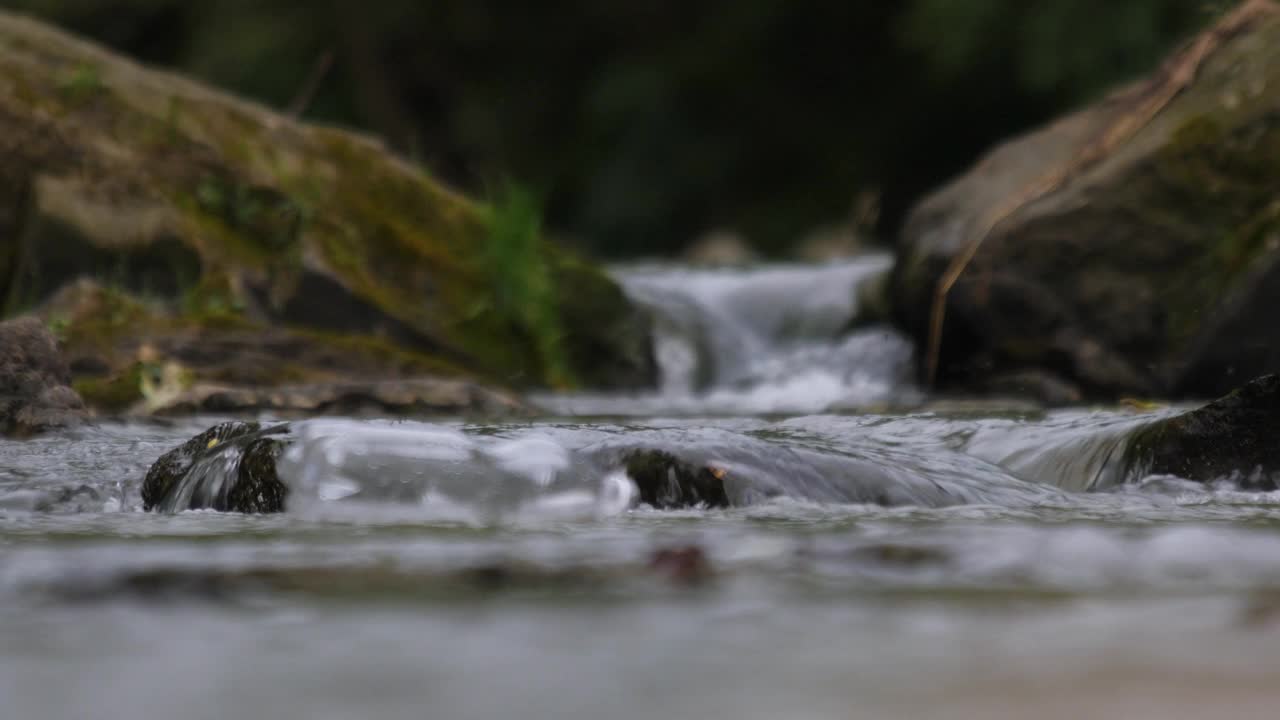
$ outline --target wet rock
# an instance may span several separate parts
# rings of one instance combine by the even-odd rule
[[[638,487],[641,501],[659,509],[686,508],[704,504],[708,507],[726,507],[730,504],[723,481],[726,474],[724,470],[713,466],[691,464],[670,453],[654,449],[641,449],[629,452],[623,459],[624,466],[628,475]]]
[[[1154,475],[1171,475],[1190,480],[1204,482],[1228,479],[1250,489],[1275,490],[1280,483],[1280,375],[1270,375],[1258,379],[1216,401],[1198,409],[1155,422],[1138,431],[1131,437],[1124,456],[1125,476],[1134,479]]]
[[[276,464],[288,441],[288,425],[264,427],[257,423],[232,421],[216,425],[159,458],[148,471],[142,486],[142,497],[145,510],[177,511],[199,509],[249,513],[271,513],[283,511],[289,488],[277,477]],[[192,473],[214,472],[219,476],[202,483]]]
[[[28,435],[81,422],[85,417],[85,408],[80,398],[69,385],[70,373],[53,335],[40,319],[28,317],[0,323],[0,434]]]
[[[656,374],[649,338],[649,320],[601,269],[539,235],[536,213],[519,206],[483,205],[453,193],[370,137],[303,123],[172,74],[151,70],[23,16],[0,12],[0,260],[0,312],[38,306],[46,319],[62,326],[78,380],[105,387],[104,396],[131,408],[141,399],[133,376],[137,363],[179,363],[193,383],[273,387],[359,378],[461,377],[503,387],[635,387],[653,384]]]
[[[1244,379],[1280,370],[1280,326],[1272,317],[1280,297],[1280,207],[1274,189],[1280,185],[1280,12],[1267,0],[1250,0],[1178,52],[1151,76],[1073,114],[995,148],[964,175],[924,199],[912,211],[901,235],[893,291],[896,318],[918,342],[922,374],[943,386],[969,388],[994,375],[1035,370],[1053,372],[1092,397],[1114,399],[1123,395],[1203,397],[1225,393]]]

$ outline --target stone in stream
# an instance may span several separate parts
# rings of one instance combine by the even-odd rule
[[[723,469],[703,464],[690,463],[669,452],[655,449],[638,449],[629,452],[623,459],[624,466],[628,475],[639,489],[641,501],[655,508],[666,509],[704,505],[708,507],[725,507],[730,504],[723,481],[725,474]]]
[[[85,418],[85,408],[80,398],[69,385],[70,375],[66,363],[59,350],[57,341],[44,323],[36,318],[28,317],[0,323],[0,434],[24,436],[79,423]]]
[[[272,513],[284,511],[288,489],[277,474],[277,462],[288,442],[288,425],[264,427],[257,423],[230,421],[214,426],[160,457],[149,470],[143,482],[142,495],[144,509],[176,511],[202,509],[248,513]],[[210,467],[217,459],[225,460],[227,465]],[[192,476],[192,472],[202,472],[200,476]]]
[[[1219,396],[1246,379],[1280,370],[1280,325],[1273,316],[1280,301],[1280,43],[1280,13],[1270,0],[1250,0],[1192,41],[1150,77],[1052,123],[996,147],[965,174],[923,199],[911,212],[902,232],[892,288],[895,318],[916,340],[923,374],[928,375],[936,320],[942,320],[936,377],[939,388],[979,389],[989,378],[1032,370],[1055,374],[1090,397],[1112,401],[1124,396],[1201,398]],[[932,304],[948,270],[963,268],[938,314]],[[1061,383],[1025,385],[1027,392],[1042,386],[1062,395]]]
[[[1249,489],[1276,490],[1280,478],[1280,375],[1269,375],[1258,379],[1201,408],[1150,424],[1135,432],[1130,439],[1124,459],[1126,476],[1171,475],[1194,481],[1206,482],[1221,479],[1232,480]]]
[[[151,412],[145,378],[155,368],[177,367],[177,388],[230,387],[239,391],[425,378],[458,378],[491,387],[643,388],[656,382],[649,319],[603,270],[539,233],[536,209],[513,199],[489,205],[461,196],[368,136],[305,123],[171,73],[145,67],[30,18],[0,10],[0,312],[31,308],[60,327],[79,393],[95,410]]]

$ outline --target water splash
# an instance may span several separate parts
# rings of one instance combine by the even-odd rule
[[[919,395],[910,382],[912,350],[909,340],[887,326],[861,327],[860,293],[871,283],[882,281],[892,262],[888,254],[877,254],[824,265],[766,265],[751,269],[702,269],[657,265],[618,268],[613,273],[633,300],[652,311],[655,323],[655,352],[661,374],[660,388],[652,393],[613,395],[540,396],[535,400],[555,412],[567,415],[742,414],[818,412],[914,399]]]
[[[291,486],[290,511],[305,515],[365,515],[369,513],[480,524],[499,522],[613,516],[633,505],[637,493],[626,476],[618,472],[603,472],[576,461],[563,443],[546,434],[534,432],[509,438],[467,434],[456,428],[419,423],[357,422],[341,420],[318,420],[296,424],[294,441],[279,463],[279,474]]]

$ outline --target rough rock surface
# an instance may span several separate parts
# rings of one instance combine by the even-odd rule
[[[1126,475],[1130,477],[1153,475],[1172,475],[1196,481],[1232,480],[1252,489],[1275,490],[1280,482],[1280,375],[1270,375],[1258,379],[1206,406],[1150,425],[1137,432],[1130,440],[1125,456]]]
[[[30,317],[0,322],[0,434],[28,435],[55,428],[76,424],[85,418],[85,408],[81,399],[69,385],[70,374],[53,335],[40,319]]]
[[[1035,370],[1052,372],[1094,398],[1141,396],[1212,397],[1228,391],[1245,379],[1280,370],[1280,325],[1273,316],[1280,303],[1280,60],[1280,11],[1268,0],[1249,0],[1189,44],[1150,77],[1058,121],[995,148],[964,175],[923,200],[912,212],[902,234],[892,290],[896,317],[919,343],[922,374],[943,386],[968,388],[993,375]]]
[[[145,510],[163,509],[171,512],[200,509],[249,513],[273,513],[283,511],[289,488],[277,476],[276,463],[288,440],[288,425],[264,427],[258,424],[231,421],[216,425],[159,458],[148,471],[142,486],[142,497]],[[200,477],[187,477],[194,472],[201,473]],[[224,462],[210,463],[214,458]],[[229,465],[232,473],[225,473]]]
[[[85,383],[112,385],[107,394],[125,406],[138,401],[136,366],[179,362],[193,382],[263,386],[323,382],[352,377],[463,376],[502,386],[643,386],[655,380],[648,320],[599,269],[539,235],[536,211],[521,203],[486,205],[461,197],[366,136],[303,123],[175,75],[146,68],[27,18],[0,11],[0,260],[0,316],[34,308],[63,330],[74,376]],[[85,395],[97,407],[98,393]]]

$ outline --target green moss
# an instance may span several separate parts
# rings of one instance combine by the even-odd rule
[[[541,213],[531,193],[509,184],[486,213],[488,231],[485,253],[491,290],[491,309],[507,321],[516,332],[528,337],[535,349],[542,379],[553,387],[565,388],[575,384],[564,349],[564,332],[561,322],[560,300],[548,261],[550,254],[541,235]]]
[[[243,318],[244,304],[237,294],[229,278],[225,273],[215,272],[207,272],[198,282],[184,293],[181,302],[183,314],[202,324],[239,325],[245,322]]]
[[[383,337],[345,333],[331,333],[293,327],[292,332],[315,343],[319,348],[329,348],[347,358],[351,363],[407,376],[422,375],[470,376],[475,373],[441,357],[409,350]]]
[[[58,90],[62,93],[69,103],[76,104],[84,103],[101,93],[104,89],[100,69],[97,64],[88,62],[80,62],[60,77],[57,83]]]
[[[124,412],[144,399],[143,388],[143,378],[145,369],[142,363],[136,363],[123,373],[104,378],[78,378],[73,381],[73,387],[89,406],[97,410],[112,413]]]
[[[92,296],[85,298],[86,306],[75,317],[63,318],[63,336],[68,345],[105,352],[109,351],[123,335],[138,335],[143,328],[156,324],[157,316],[153,309],[126,291],[112,287],[98,287],[93,290]]]
[[[476,373],[515,383],[544,382],[528,346],[531,342],[505,319],[494,316],[492,265],[486,256],[486,222],[475,206],[437,187],[421,175],[391,162],[376,148],[337,132],[317,129],[313,132],[337,173],[316,172],[286,180],[292,193],[306,192],[320,210],[306,235],[325,263],[355,295],[439,344],[443,354],[472,364]]]
[[[573,386],[589,375],[582,369],[607,366],[613,318],[628,305],[608,278],[564,262],[567,255],[541,237],[538,207],[526,193],[507,191],[490,208],[457,195],[377,143],[340,130],[307,126],[204,91],[183,79],[140,69],[117,70],[112,59],[68,45],[55,56],[35,49],[0,58],[0,69],[14,76],[15,93],[36,97],[45,146],[19,142],[15,168],[37,167],[55,177],[76,177],[59,209],[116,203],[134,210],[107,227],[82,227],[84,214],[43,219],[31,272],[9,284],[34,306],[81,277],[118,287],[122,292],[61,311],[62,332],[76,359],[117,372],[142,355],[181,354],[202,379],[222,376],[228,381],[262,378],[267,383],[338,379],[344,371],[405,374],[461,374],[514,385]],[[362,336],[340,338],[271,324],[277,318],[326,326],[325,309],[331,302],[345,319],[368,319],[387,330],[388,338]],[[84,379],[89,391],[118,406],[135,398],[132,381]],[[219,351],[224,347],[273,367],[236,369]],[[301,289],[335,285],[343,290],[321,297],[300,296]],[[270,334],[269,348],[261,352],[247,337],[258,331]],[[59,224],[75,225],[55,238],[51,229]],[[0,257],[0,275],[14,262]]]
[[[232,236],[248,241],[256,249],[265,254],[278,253],[296,244],[307,214],[302,206],[286,195],[268,187],[249,185],[230,176],[210,174],[197,181],[193,195],[197,209],[224,225]]]

